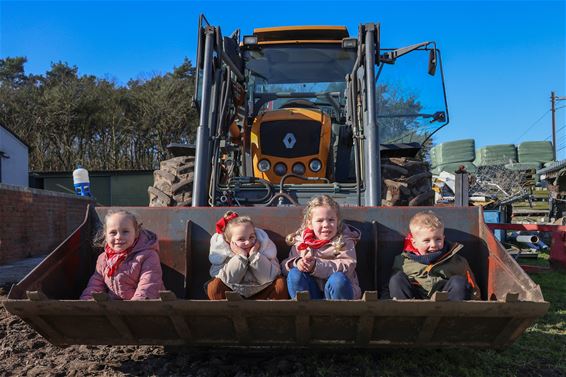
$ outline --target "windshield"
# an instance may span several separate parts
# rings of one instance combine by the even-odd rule
[[[344,49],[339,44],[303,44],[301,45],[272,45],[262,46],[257,49],[244,51],[244,56],[248,86],[248,99],[252,116],[266,110],[278,109],[298,99],[306,100],[321,109],[335,120],[343,120],[346,100],[344,94],[346,87],[345,76],[352,71],[356,58],[356,50]],[[431,133],[448,122],[441,68],[432,76],[427,73],[429,54],[428,49],[418,49],[397,59],[394,64],[384,64],[380,72],[376,66],[376,84],[377,118],[381,144],[394,143],[423,142]]]
[[[420,49],[398,58],[393,65],[385,64],[376,81],[377,115],[381,144],[394,143],[422,142],[434,131],[447,123],[447,113],[442,76],[440,68],[433,77],[427,73],[429,50]],[[437,50],[439,60],[441,55]]]
[[[254,112],[264,109],[276,109],[295,99],[304,99],[308,100],[329,113],[335,112],[338,104],[342,104],[346,85],[345,76],[351,72],[356,58],[356,50],[344,49],[338,44],[304,44],[302,45],[289,45],[263,46],[256,50],[246,50],[244,56],[250,98],[254,103]]]

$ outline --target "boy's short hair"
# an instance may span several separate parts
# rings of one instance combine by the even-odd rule
[[[421,228],[434,229],[444,229],[444,225],[441,219],[434,214],[434,212],[429,210],[430,211],[425,211],[419,212],[412,217],[409,223],[409,228],[413,229],[417,227]]]

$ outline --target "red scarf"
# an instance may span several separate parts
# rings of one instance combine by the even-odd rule
[[[421,255],[421,253],[414,247],[412,242],[413,238],[412,234],[409,232],[405,238],[404,243],[403,250],[417,255]]]
[[[132,246],[127,249],[123,251],[117,251],[113,249],[107,244],[105,246],[105,251],[107,258],[106,264],[107,268],[107,276],[112,277],[116,272],[121,263],[124,261],[127,256],[133,249],[136,244],[138,239],[136,239],[132,245]]]
[[[303,240],[297,247],[297,251],[303,251],[309,248],[314,249],[318,249],[330,242],[330,240],[320,240],[316,238],[313,230],[307,227],[303,232],[302,236]]]
[[[225,233],[224,232],[224,230],[229,221],[239,216],[238,215],[237,213],[232,213],[225,218],[223,217],[219,220],[217,221],[216,226],[216,233],[221,234]]]

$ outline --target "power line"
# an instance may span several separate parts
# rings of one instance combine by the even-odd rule
[[[551,110],[549,109],[538,119],[532,124],[528,127],[526,131],[517,138],[514,142],[515,143],[518,141],[526,134],[532,129],[532,127],[542,120]]]
[[[557,134],[561,131],[566,128],[566,124],[557,130],[556,131]],[[548,136],[544,139],[545,141],[551,138],[553,136],[551,135]]]

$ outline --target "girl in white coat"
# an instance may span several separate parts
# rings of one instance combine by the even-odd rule
[[[207,286],[208,299],[215,300],[225,299],[225,291],[235,291],[245,298],[256,299],[287,299],[288,295],[285,280],[281,275],[276,246],[269,238],[266,232],[261,229],[255,227],[251,219],[246,216],[238,216],[236,212],[229,211],[216,223],[216,232],[211,238],[209,259],[211,263],[210,274],[212,279]]]

